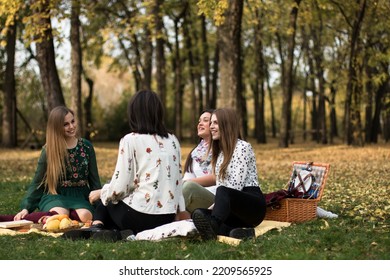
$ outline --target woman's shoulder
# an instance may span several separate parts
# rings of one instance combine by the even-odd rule
[[[147,134],[143,134],[132,132],[127,134],[121,138],[120,142],[125,145],[142,145],[150,143],[154,139],[153,136],[154,135]]]
[[[238,139],[237,144],[237,146],[244,147],[252,147],[252,145],[248,142],[244,140],[240,139]]]
[[[122,141],[128,142],[129,141],[139,141],[144,142],[151,141],[155,141],[156,137],[155,135],[148,134],[144,134],[136,133],[132,132],[125,135],[121,140]],[[178,142],[178,140],[174,134],[168,134],[168,137],[166,138],[161,138],[164,139],[173,140]]]
[[[80,147],[82,147],[87,151],[92,151],[92,152],[94,151],[94,147],[91,141],[84,138],[79,138],[79,143]]]
[[[84,145],[89,147],[93,147],[93,146],[92,142],[88,140],[85,138],[79,138],[79,142]]]
[[[47,148],[46,144],[42,146],[41,150],[40,157],[46,157],[46,148],[47,150],[46,146]]]
[[[179,150],[181,149],[181,145],[178,139],[175,134],[173,134],[169,133],[168,135],[168,139],[171,140],[172,144],[175,149],[179,149]]]
[[[253,149],[252,145],[248,142],[241,139],[240,138],[237,142],[236,147],[236,149],[238,149],[242,151],[244,150],[249,151],[253,151]]]
[[[143,134],[132,132],[130,133],[129,133],[123,136],[121,140],[124,141],[122,140],[127,141],[129,141],[137,139],[146,139],[151,138],[151,135],[149,134]]]
[[[168,138],[172,139],[176,141],[178,141],[178,139],[175,134],[171,133],[168,133]]]

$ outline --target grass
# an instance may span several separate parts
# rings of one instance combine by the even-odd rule
[[[73,241],[33,234],[13,236],[0,236],[0,259],[5,260],[150,260],[295,260],[390,260],[389,220],[390,200],[390,144],[367,145],[363,148],[348,147],[343,145],[332,145],[324,146],[311,143],[294,144],[287,149],[279,149],[276,142],[266,144],[253,144],[256,154],[259,177],[263,192],[267,193],[284,187],[290,174],[293,160],[331,163],[331,168],[324,193],[319,206],[338,214],[340,218],[327,220],[321,219],[293,225],[280,231],[270,231],[253,241],[245,241],[236,247],[213,241],[205,242],[176,238],[159,242],[143,241],[108,243],[89,240]],[[34,173],[39,151],[0,149],[0,213],[5,214],[16,213],[21,199]],[[117,150],[117,143],[95,143],[99,169],[102,182],[109,180],[116,162]],[[183,160],[192,146],[182,145]]]

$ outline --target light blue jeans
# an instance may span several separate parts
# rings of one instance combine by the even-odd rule
[[[214,202],[214,194],[201,185],[197,183],[189,181],[187,181],[183,183],[183,196],[185,201],[186,209],[188,212],[192,213],[195,209],[200,208],[209,208]]]

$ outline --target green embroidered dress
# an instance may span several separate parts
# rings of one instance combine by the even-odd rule
[[[47,193],[44,186],[40,186],[45,174],[47,165],[46,154],[46,147],[43,148],[40,156],[34,178],[28,188],[27,193],[21,203],[21,209],[27,209],[30,213],[37,209],[44,212],[48,211],[54,207],[62,207],[68,209],[78,209],[83,208],[87,209],[93,213],[94,208],[90,203],[88,198],[90,191],[100,189],[101,185],[97,165],[95,151],[90,141],[80,138],[75,148],[68,149],[69,157],[69,164],[66,168],[66,176],[65,180],[59,180],[57,188],[57,195]]]

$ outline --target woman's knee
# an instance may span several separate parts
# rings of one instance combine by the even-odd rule
[[[229,195],[229,194],[233,189],[223,186],[219,186],[216,191],[216,196],[224,196]]]
[[[191,201],[191,197],[196,193],[199,186],[198,184],[190,181],[186,181],[188,182],[184,182],[183,185],[182,190],[183,196],[186,202],[190,202]]]
[[[83,222],[87,222],[92,220],[92,214],[89,210],[85,209],[77,209],[76,212],[78,216],[80,221]]]
[[[184,182],[182,187],[182,191],[183,195],[184,196],[188,195],[190,192],[190,188],[188,182]]]
[[[65,208],[59,207],[54,207],[50,209],[49,212],[55,212],[61,215],[69,215],[69,210]]]

